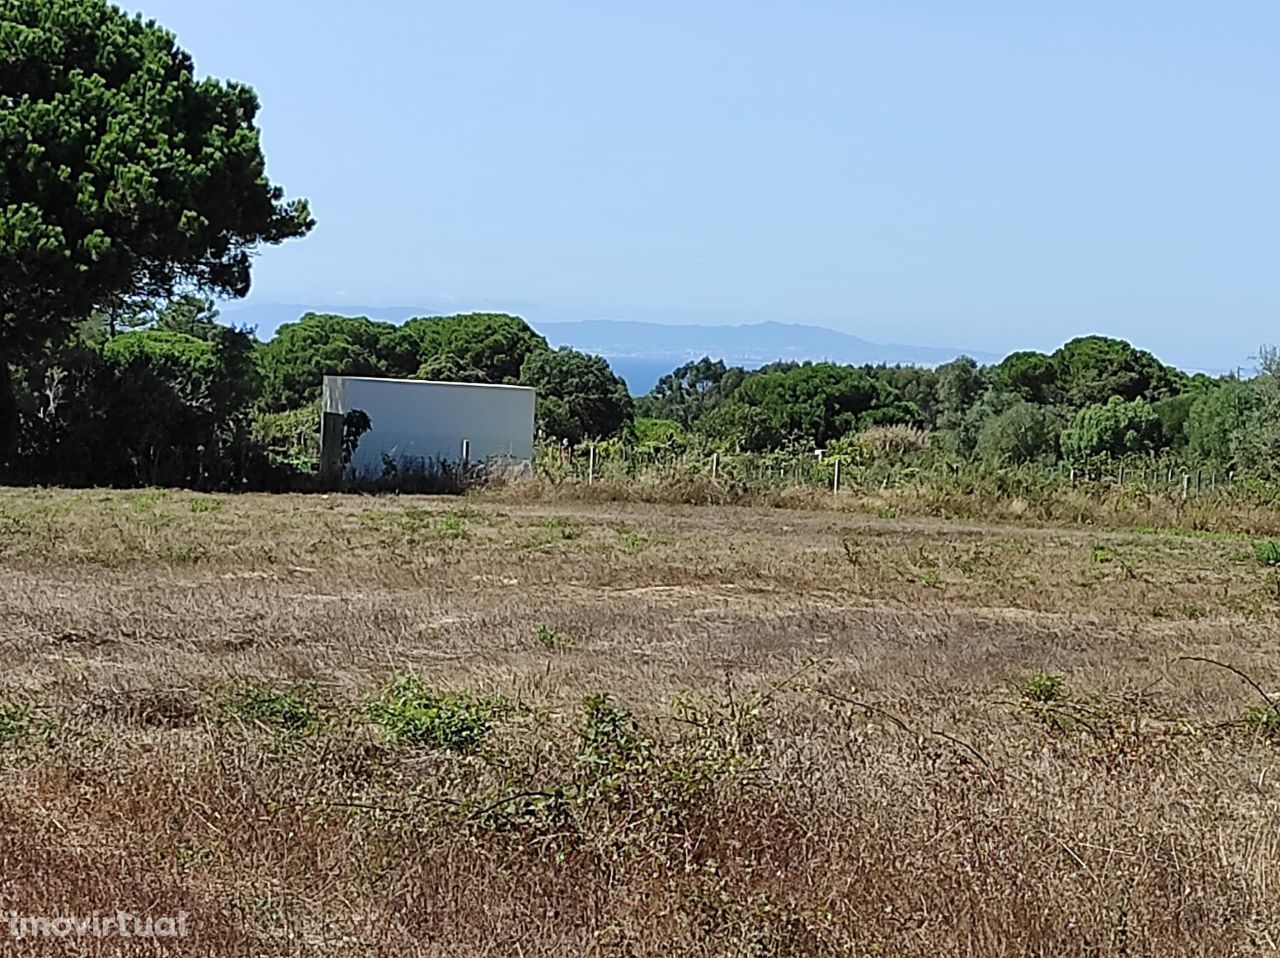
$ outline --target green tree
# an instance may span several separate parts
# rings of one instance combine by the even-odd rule
[[[935,409],[937,414],[936,427],[942,430],[955,429],[962,420],[969,409],[976,404],[987,388],[987,379],[982,368],[970,357],[962,356],[938,367],[936,371],[936,396]]]
[[[1280,475],[1280,354],[1275,347],[1263,346],[1259,354],[1260,371],[1258,376],[1249,382],[1250,396],[1242,424],[1233,430],[1231,437],[1231,451],[1234,464],[1260,477],[1274,479]]]
[[[660,378],[648,395],[641,397],[637,404],[637,411],[649,418],[673,420],[687,429],[696,424],[700,418],[715,408],[725,397],[725,391],[720,388],[730,371],[722,360],[712,360],[705,356],[698,360],[684,364]],[[740,382],[741,376],[730,376],[729,385],[732,389]]]
[[[208,340],[215,337],[219,328],[217,321],[219,313],[212,300],[203,296],[192,294],[187,294],[168,301],[155,310],[150,325],[155,330],[181,333],[200,339]]]
[[[1108,402],[1089,405],[1078,411],[1072,424],[1061,436],[1061,445],[1064,456],[1071,461],[1083,461],[1093,458],[1118,458],[1150,452],[1158,448],[1162,437],[1160,421],[1152,405],[1141,398],[1129,401],[1114,395]]]
[[[944,447],[959,455],[968,456],[973,453],[983,424],[990,415],[999,410],[979,405],[988,392],[988,375],[971,357],[962,356],[938,367],[935,406],[936,420],[934,424]]]
[[[17,470],[25,479],[59,483],[156,484],[228,483],[243,473],[249,450],[250,411],[258,391],[252,339],[247,333],[218,325],[207,340],[163,329],[128,332],[106,342],[76,338],[22,367]]]
[[[532,353],[525,361],[520,373],[520,384],[537,389],[537,415],[540,428],[548,436],[555,439],[566,439],[575,444],[587,439],[602,439],[612,437],[631,424],[634,414],[633,402],[624,381],[614,373],[603,358],[566,348]]]
[[[722,441],[737,443],[753,452],[793,446],[824,446],[857,428],[873,409],[895,404],[897,397],[883,384],[873,379],[862,369],[828,363],[798,365],[788,364],[747,376],[731,398],[706,417],[700,427],[705,434]]]
[[[1199,397],[1199,393],[1185,392],[1153,402],[1152,407],[1160,422],[1161,436],[1159,448],[1182,452],[1187,446],[1189,436],[1187,427],[1191,410]]]
[[[518,382],[524,362],[533,354],[550,351],[546,339],[536,332],[521,318],[505,314],[474,313],[450,316],[414,318],[402,326],[403,334],[414,343],[419,359],[418,377],[425,379],[447,377],[447,381],[460,381],[514,384]]]
[[[419,366],[414,378],[429,381],[440,382],[485,383],[489,381],[484,371],[468,365],[458,357],[450,354],[441,354],[428,359]]]
[[[1137,349],[1125,341],[1095,335],[1076,338],[1065,344],[1054,355],[1063,401],[1075,407],[1107,403],[1115,396],[1128,401],[1140,398],[1153,402],[1173,392],[1172,372],[1148,352]]]
[[[937,414],[936,407],[937,399],[938,371],[925,367],[880,364],[864,366],[863,370],[873,378],[882,382],[898,396],[905,409],[912,411],[909,417],[900,421],[912,422],[925,426],[935,425]]]
[[[983,423],[976,442],[976,452],[981,459],[1002,464],[1013,464],[1035,462],[1052,462],[1056,456],[1061,426],[1056,415],[1049,409],[1020,398],[1001,412],[990,417]]]
[[[1042,405],[1052,405],[1058,401],[1058,380],[1059,366],[1052,356],[1028,350],[1011,353],[992,369],[993,384],[997,389],[1015,394],[1027,402]]]
[[[1256,384],[1236,380],[1227,380],[1196,398],[1188,414],[1186,425],[1189,452],[1195,459],[1227,466],[1233,464],[1242,434],[1251,423],[1258,399]]]
[[[414,339],[392,324],[328,314],[307,313],[299,321],[282,325],[272,339],[259,348],[258,361],[263,380],[262,407],[267,411],[282,411],[301,407],[319,398],[324,375],[409,377],[418,370],[419,361]]]
[[[313,224],[305,201],[284,202],[282,189],[268,181],[256,120],[259,104],[253,90],[241,84],[196,78],[192,59],[158,24],[128,15],[104,0],[1,0],[0,17],[0,397],[0,447],[13,409],[7,367],[47,340],[60,339],[96,308],[114,310],[135,297],[167,297],[176,290],[191,289],[238,297],[248,293],[254,249],[308,233]]]

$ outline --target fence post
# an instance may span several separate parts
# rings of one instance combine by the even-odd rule
[[[711,477],[713,482],[717,479],[718,473],[718,452],[713,452],[711,472]]]
[[[834,466],[833,493],[838,494],[840,487],[840,460],[836,459]]]
[[[1188,495],[1190,476],[1184,472],[1182,479],[1182,498],[1186,499]]]
[[[462,439],[461,456],[461,460],[464,465],[469,463],[470,453],[470,444],[469,439]]]
[[[594,479],[595,463],[595,447],[593,442],[588,449],[588,485],[592,484]]]

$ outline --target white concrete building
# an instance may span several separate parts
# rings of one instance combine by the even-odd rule
[[[380,477],[390,460],[400,470],[433,469],[444,463],[528,460],[532,454],[534,424],[535,390],[529,387],[339,376],[323,377],[321,470],[341,463],[342,421],[348,412],[361,409],[369,418],[372,427],[362,436],[346,470],[347,477],[363,479]]]

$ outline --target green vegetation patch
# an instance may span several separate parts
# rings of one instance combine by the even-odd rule
[[[368,717],[384,730],[390,740],[397,744],[425,747],[460,753],[473,752],[486,742],[495,720],[509,708],[501,698],[438,690],[429,686],[418,676],[404,675],[392,680],[367,707]]]
[[[300,733],[308,730],[319,724],[320,714],[314,700],[314,685],[298,685],[283,689],[249,683],[244,683],[233,688],[226,697],[224,704],[229,712],[244,722],[291,733]]]

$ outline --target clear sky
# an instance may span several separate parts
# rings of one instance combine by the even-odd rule
[[[173,29],[203,74],[244,80],[258,89],[270,174],[291,193],[311,199],[319,225],[310,237],[264,253],[257,266],[253,301],[509,309],[536,321],[602,318],[714,323],[778,320],[826,325],[879,341],[954,345],[997,353],[1020,347],[1048,348],[1086,331],[1123,336],[1187,367],[1232,367],[1280,335],[1280,8],[1278,0],[873,1],[867,0],[648,0],[642,4],[601,0],[217,0],[131,0],[127,4]]]

